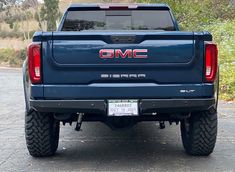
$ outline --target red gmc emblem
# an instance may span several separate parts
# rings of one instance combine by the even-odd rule
[[[110,58],[145,58],[149,57],[147,55],[148,50],[146,49],[126,49],[124,53],[121,49],[101,49],[99,52],[99,57],[103,59]]]

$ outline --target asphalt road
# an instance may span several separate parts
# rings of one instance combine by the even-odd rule
[[[24,134],[24,105],[21,70],[4,69],[0,69],[0,172],[11,171],[44,171],[42,172],[51,171],[235,171],[235,103],[219,102],[219,126],[217,143],[214,153],[208,157],[193,157],[185,154],[182,146],[180,137],[179,126],[174,125],[168,126],[163,130],[158,129],[158,124],[153,122],[141,123],[129,130],[119,131],[113,131],[101,123],[83,123],[82,130],[84,131],[78,132],[74,131],[74,126],[70,127],[69,125],[61,126],[60,141],[58,151],[54,157],[44,158],[34,158],[29,155],[26,148]]]

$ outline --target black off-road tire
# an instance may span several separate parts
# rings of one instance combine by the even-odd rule
[[[50,156],[54,155],[58,147],[59,135],[59,131],[60,127],[59,125],[59,121],[55,120],[52,114],[44,113],[40,113],[33,110],[29,110],[31,111],[26,112],[25,119],[25,135],[27,147],[29,152],[31,156],[36,157],[43,157]]]
[[[206,156],[210,155],[213,151],[215,146],[217,134],[217,113],[216,111],[214,108],[210,109],[211,110],[196,113],[192,113],[190,118],[181,121],[181,136],[183,145],[186,152],[187,153],[191,155],[200,156]]]

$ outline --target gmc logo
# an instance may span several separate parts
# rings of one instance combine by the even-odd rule
[[[99,52],[99,57],[103,59],[112,58],[141,58],[139,59],[143,58],[147,58],[148,57],[147,54],[148,50],[146,49],[126,49],[123,53],[121,49],[101,49]]]

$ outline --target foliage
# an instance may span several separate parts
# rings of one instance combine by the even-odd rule
[[[23,38],[23,33],[18,31],[13,32],[11,31],[0,31],[0,37],[3,38]]]
[[[207,30],[212,33],[214,40],[218,45],[219,54],[220,74],[220,95],[222,99],[231,100],[235,100],[235,31],[234,33],[235,27],[235,20],[229,20],[227,21],[222,21],[224,22],[217,21],[210,25],[204,26],[203,30]]]
[[[18,32],[20,27],[19,23],[17,21],[14,23],[13,30],[14,32]]]
[[[1,13],[2,15],[0,18],[0,22],[4,22],[4,20],[7,24],[8,22],[6,21],[12,20],[13,22],[18,21],[18,22],[28,20],[33,19],[33,15],[32,12],[27,10],[23,12],[19,11],[16,11],[12,12],[12,10],[7,10],[7,12],[6,10],[4,14],[3,12]]]
[[[33,19],[34,15],[29,8],[31,7],[35,7],[36,4],[37,6],[36,0],[1,0],[0,3],[0,19],[4,24],[4,22],[8,24],[10,29],[14,32],[18,32],[15,34],[10,34],[12,35],[16,35],[16,37],[20,37],[17,35],[19,34],[18,31],[20,26],[22,27],[21,32],[23,32],[23,39],[25,40],[30,39],[30,29],[29,20]],[[19,21],[22,24],[20,25],[19,26]]]
[[[24,33],[17,30],[13,31],[14,32],[10,31],[6,31],[0,30],[0,37],[3,38],[19,38],[23,40],[25,39]],[[33,38],[32,37],[35,32],[36,31],[30,31],[29,34],[29,38]]]
[[[202,0],[204,1],[198,0],[138,0],[139,2],[148,3],[164,3],[168,4],[171,8],[178,22],[181,29],[182,30],[188,30],[193,31],[191,30],[197,31],[202,29],[204,25],[206,25],[212,23],[216,20],[220,20],[220,21],[224,20],[233,19],[235,18],[235,9],[230,4],[230,0]]]
[[[8,6],[12,6],[11,5],[16,3],[16,0],[1,0],[0,3],[0,11],[1,11],[5,10]]]
[[[38,5],[38,0],[0,0],[0,12],[3,11],[8,10],[13,7],[20,7],[26,9],[30,8],[28,7],[32,7],[34,8],[38,6],[39,4]]]
[[[7,66],[17,67],[22,66],[23,62],[26,57],[26,50],[24,49],[20,50],[10,49],[0,49],[0,65],[9,65]]]
[[[226,100],[235,100],[235,65],[230,64],[222,67],[220,67],[220,98]]]
[[[46,22],[47,26],[47,31],[52,31],[56,30],[56,22],[59,18],[60,17],[59,6],[59,0],[44,0],[44,4],[42,8],[41,9],[40,14],[41,20]],[[35,17],[38,18],[38,17],[39,16]]]

